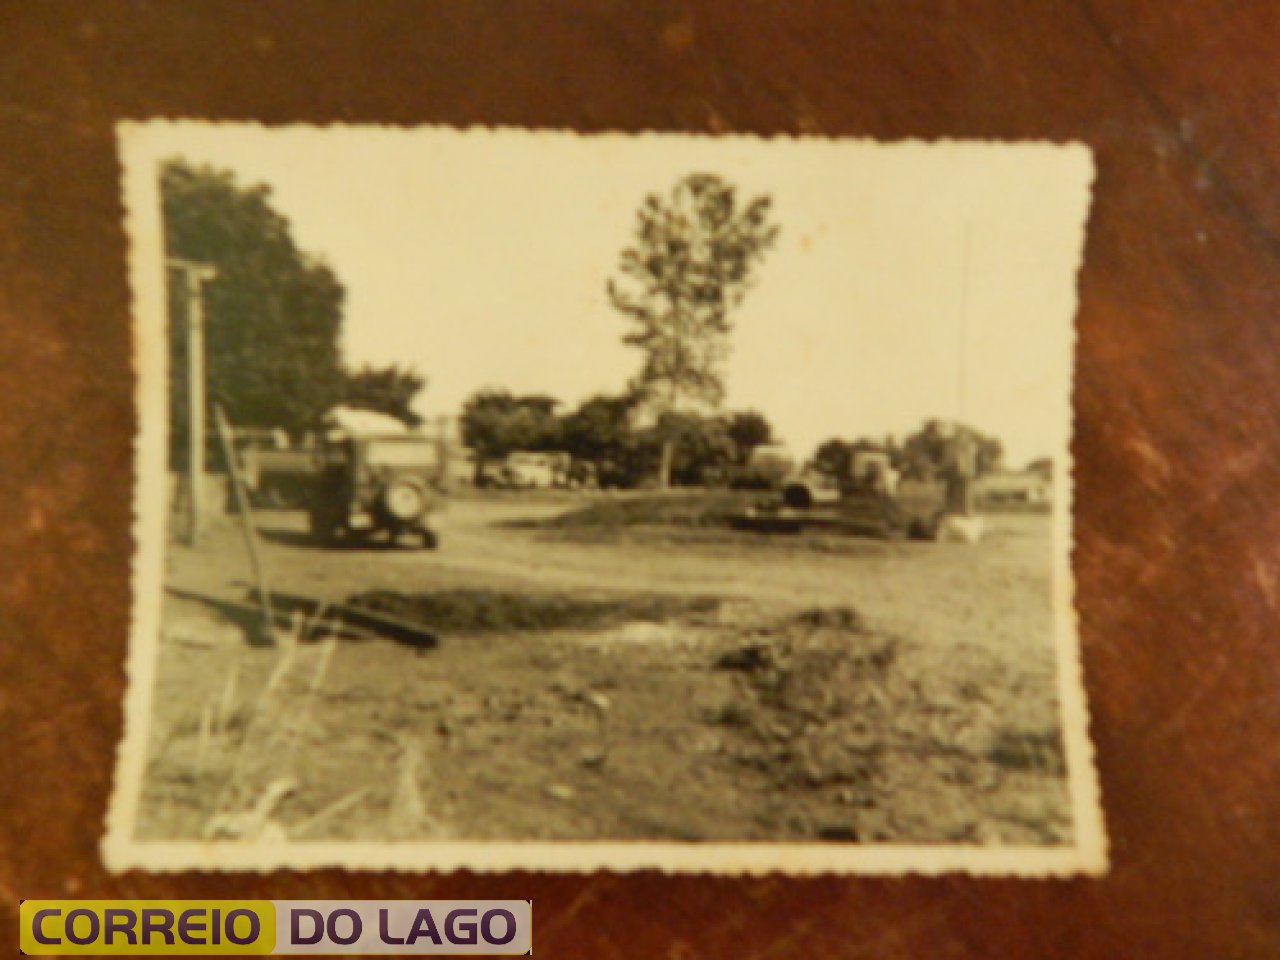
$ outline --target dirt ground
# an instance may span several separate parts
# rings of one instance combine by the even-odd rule
[[[587,526],[544,522],[582,506],[583,496],[467,495],[451,502],[438,551],[387,548],[319,549],[308,540],[301,513],[263,513],[258,518],[273,589],[337,601],[376,591],[378,604],[435,626],[439,647],[421,648],[377,639],[255,645],[240,608],[249,591],[248,567],[239,532],[229,519],[217,523],[197,550],[173,544],[167,554],[163,628],[138,839],[250,838],[272,831],[300,841],[362,839],[605,839],[1060,844],[1071,839],[1051,638],[1049,518],[1032,515],[989,517],[987,537],[977,545],[896,542],[828,536],[774,537],[715,528],[660,525]]]

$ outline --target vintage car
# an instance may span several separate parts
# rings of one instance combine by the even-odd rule
[[[511,478],[511,486],[518,489],[548,489],[558,484],[559,472],[559,454],[528,451],[516,451],[509,454],[506,461],[506,466]]]
[[[378,435],[347,435],[327,439],[317,451],[318,463],[309,511],[311,532],[324,543],[335,544],[365,540],[381,534],[395,542],[408,535],[416,536],[428,549],[438,546],[438,536],[428,522],[441,507],[447,486],[447,466],[444,446],[435,438],[410,433]]]
[[[525,490],[546,489],[571,486],[572,457],[568,453],[556,451],[513,451],[500,461],[491,461],[481,464],[476,472],[476,486],[500,489]]]

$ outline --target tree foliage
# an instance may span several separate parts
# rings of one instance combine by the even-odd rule
[[[631,422],[635,403],[634,398],[627,396],[616,397],[600,395],[586,400],[573,412],[561,418],[560,431],[563,448],[577,459],[599,463],[622,460],[634,442]]]
[[[691,413],[672,412],[663,415],[655,431],[649,434],[653,445],[674,438],[673,456],[670,465],[670,480],[677,485],[721,485],[729,482],[731,469],[739,459],[739,451],[732,438],[728,421],[725,417],[707,416]]]
[[[778,236],[778,227],[770,222],[771,197],[760,196],[740,204],[736,188],[715,174],[691,174],[678,181],[667,197],[652,193],[643,202],[637,215],[633,241],[621,254],[618,277],[607,282],[611,302],[632,324],[623,341],[644,351],[644,361],[631,389],[662,413],[678,413],[687,400],[714,407],[723,399],[724,389],[721,366],[727,355],[732,312],[744,299],[759,264]],[[672,438],[668,438],[664,458],[664,486],[670,463]]]
[[[330,268],[297,248],[287,219],[272,207],[270,189],[264,185],[242,187],[231,173],[174,159],[161,168],[161,190],[167,255],[213,265],[218,277],[204,285],[207,390],[210,400],[222,404],[233,423],[303,431],[343,395],[344,381],[339,344],[345,297],[343,286]],[[187,430],[187,299],[181,275],[170,271],[171,365],[171,434],[174,452],[185,449]]]
[[[997,437],[987,435],[968,425],[957,425],[934,419],[926,421],[920,429],[903,439],[898,468],[905,477],[926,479],[945,478],[956,471],[956,439],[963,434],[973,441],[976,477],[1001,469],[1003,458],[1003,445]]]
[[[931,418],[899,444],[891,435],[882,439],[860,438],[850,442],[834,437],[818,446],[812,461],[817,469],[833,477],[848,476],[855,452],[874,451],[887,453],[893,466],[904,478],[929,480],[946,478],[956,471],[956,438],[962,434],[973,441],[976,475],[980,476],[999,469],[1003,458],[1003,448],[1000,440],[967,425],[957,425]]]
[[[922,426],[899,443],[891,436],[881,439],[874,439],[863,436],[855,440],[830,439],[820,445],[813,455],[813,465],[829,476],[837,477],[848,476],[855,452],[868,451],[887,452],[894,469],[909,480],[941,480],[955,473],[956,467],[956,437],[962,434],[973,440],[975,475],[980,476],[1000,469],[1004,458],[1004,446],[996,436],[990,436],[970,426],[939,420],[925,420]]]
[[[516,397],[506,390],[481,390],[466,401],[462,413],[462,432],[464,443],[473,448],[483,460],[499,460],[515,450],[548,450],[558,448],[559,424],[554,411],[559,402],[553,398],[540,395]]]
[[[765,416],[757,411],[744,411],[733,414],[729,419],[727,425],[728,434],[736,447],[739,464],[746,464],[755,448],[773,442],[773,428]]]
[[[423,420],[412,408],[414,401],[426,384],[426,380],[411,367],[402,368],[395,364],[382,368],[377,368],[367,365],[344,375],[342,402],[349,406],[382,413],[398,418],[411,427],[419,426]]]
[[[560,419],[560,443],[575,459],[593,463],[598,481],[604,486],[633,487],[655,472],[658,460],[658,446],[648,439],[646,432],[634,430],[633,423],[637,401],[632,394],[618,396],[598,395],[583,402],[577,409]]]
[[[836,478],[848,477],[851,472],[855,453],[868,451],[889,453],[891,462],[897,469],[900,465],[900,450],[891,438],[881,442],[867,438],[859,438],[853,441],[845,441],[839,438],[831,438],[818,447],[813,460],[814,465],[819,471]]]
[[[557,416],[555,399],[537,395],[519,397],[502,390],[483,390],[472,396],[464,407],[462,423],[464,441],[486,460],[499,461],[515,450],[559,450],[570,454],[575,461],[592,464],[601,485],[632,488],[653,480],[658,470],[665,440],[676,439],[670,479],[680,485],[727,483],[736,465],[745,461],[751,447],[740,446],[772,433],[763,417],[753,413],[712,416],[685,412],[665,414],[649,427],[636,427],[638,398],[630,394],[591,396],[572,411]],[[740,438],[734,437],[736,423]]]
[[[812,460],[814,467],[822,473],[831,477],[843,477],[848,475],[852,461],[852,445],[839,438],[831,438],[819,445]]]

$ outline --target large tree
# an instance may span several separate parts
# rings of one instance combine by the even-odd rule
[[[297,248],[288,220],[272,207],[269,186],[242,187],[231,173],[174,159],[161,168],[161,190],[167,255],[213,265],[218,277],[204,285],[207,388],[209,399],[221,404],[235,424],[282,428],[295,433],[311,427],[320,415],[343,395],[344,379],[339,348],[345,290],[329,267]],[[187,443],[187,302],[180,276],[170,274],[171,359],[171,452],[180,456]]]
[[[735,187],[715,174],[691,174],[678,181],[668,195],[650,194],[637,213],[634,240],[621,254],[618,278],[607,282],[611,302],[632,324],[623,341],[644,351],[644,362],[632,386],[660,415],[680,413],[687,402],[715,408],[723,398],[722,363],[727,355],[732,312],[740,305],[755,276],[757,266],[778,237],[778,228],[770,222],[771,198],[762,195],[740,204]],[[664,437],[659,483],[669,485],[676,433]]]

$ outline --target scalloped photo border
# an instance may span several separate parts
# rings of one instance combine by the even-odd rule
[[[282,126],[190,120],[123,121],[117,128],[132,297],[138,431],[135,442],[134,553],[132,561],[132,613],[128,647],[124,725],[101,849],[106,866],[113,872],[134,869],[159,872],[339,868],[425,872],[530,870],[563,872],[655,870],[693,874],[792,874],[935,875],[947,873],[1038,878],[1104,874],[1108,866],[1107,843],[1083,682],[1071,560],[1073,485],[1069,441],[1055,467],[1052,568],[1056,675],[1075,840],[1068,846],[903,845],[886,843],[662,842],[290,842],[253,844],[222,841],[139,841],[134,836],[144,776],[160,635],[165,542],[167,415],[166,283],[158,179],[159,163],[182,150],[184,137],[213,130],[226,137],[282,136],[298,130],[330,137],[473,138],[514,156],[541,137],[605,141],[622,150],[639,140],[664,144],[737,142],[753,144],[763,162],[786,163],[799,148],[818,143],[825,149],[870,149],[902,152],[986,149],[1017,152],[1031,160],[1051,154],[1063,169],[1061,189],[1069,192],[1078,214],[1072,239],[1077,253],[1071,279],[1073,294],[1082,260],[1094,172],[1092,153],[1083,144],[1036,141],[875,140],[810,137],[711,136],[670,133],[577,133],[572,131],[482,127]],[[1071,350],[1075,341],[1073,296]],[[1071,377],[1065,407],[1070,410]]]

